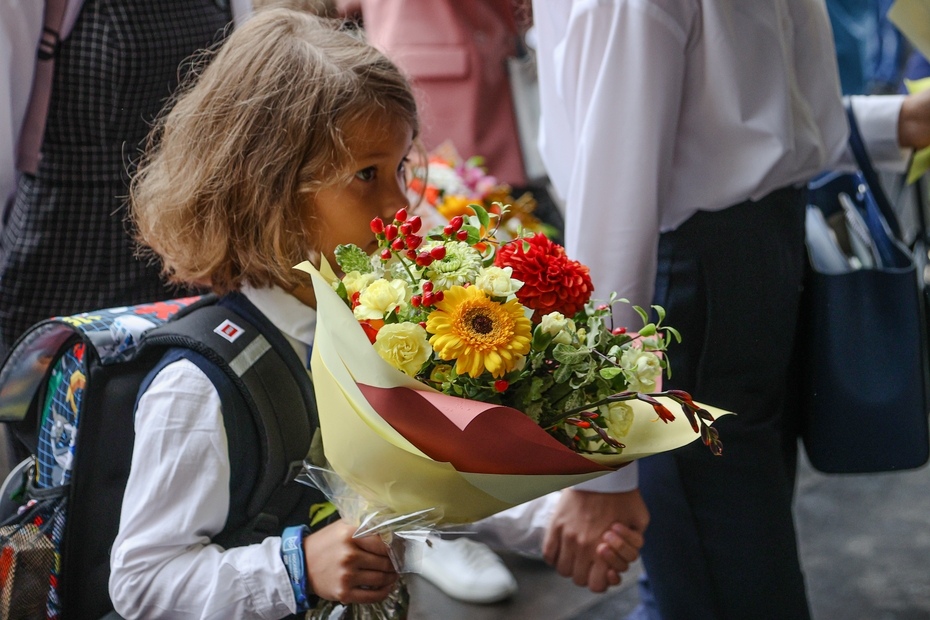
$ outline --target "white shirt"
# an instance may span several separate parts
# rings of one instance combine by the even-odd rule
[[[197,619],[258,618],[272,620],[296,612],[296,602],[280,552],[280,537],[269,537],[259,544],[225,550],[211,542],[211,538],[223,530],[228,515],[230,464],[219,396],[211,381],[192,363],[183,359],[164,367],[141,398],[136,412],[133,457],[121,511],[120,528],[111,553],[110,595],[117,612],[129,620],[148,618]],[[300,358],[305,360],[313,338],[316,313],[279,288],[257,289],[243,287],[243,294],[284,334]]]
[[[842,104],[832,34],[823,0],[776,0],[748,3],[743,0],[534,0],[541,106],[540,149],[554,187],[565,201],[566,247],[569,255],[590,267],[596,296],[614,292],[645,308],[652,302],[659,232],[674,229],[699,210],[719,210],[749,199],[759,199],[777,188],[802,183],[829,165],[852,164],[846,152],[848,128]],[[906,158],[897,145],[897,122],[903,96],[852,99],[863,135],[875,163],[904,165]],[[591,490],[628,490],[635,486],[636,465],[579,487]],[[627,306],[617,316],[635,329],[638,320]]]

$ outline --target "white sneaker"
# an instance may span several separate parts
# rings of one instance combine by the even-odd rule
[[[515,578],[500,558],[484,544],[463,537],[453,540],[444,540],[431,537],[432,548],[425,548],[421,566],[421,575],[450,597],[468,603],[484,604],[498,602],[512,596],[517,590],[518,586]]]

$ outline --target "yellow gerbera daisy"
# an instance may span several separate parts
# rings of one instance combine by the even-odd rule
[[[500,377],[514,368],[519,359],[530,351],[531,341],[531,321],[525,317],[523,308],[519,301],[513,299],[503,304],[491,300],[484,291],[475,286],[468,287],[454,286],[444,292],[443,300],[435,305],[437,309],[430,313],[427,322],[427,331],[433,334],[429,342],[440,358],[447,361],[456,360],[456,373],[478,378],[486,369],[495,377]]]

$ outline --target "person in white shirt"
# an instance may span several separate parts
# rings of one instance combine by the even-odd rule
[[[374,217],[392,218],[406,203],[404,166],[418,128],[415,102],[407,81],[383,55],[355,37],[309,15],[280,9],[260,12],[234,32],[192,87],[185,89],[174,107],[155,127],[154,140],[132,185],[131,212],[138,239],[153,250],[170,281],[206,285],[218,294],[242,297],[283,334],[299,357],[305,360],[313,339],[315,298],[307,279],[291,267],[309,257],[324,256],[333,264],[336,245],[351,242],[372,252],[378,245],[369,224]],[[352,538],[356,528],[340,520],[302,536],[302,544],[286,550],[280,536],[270,536],[255,544],[226,548],[215,542],[231,515],[231,461],[243,455],[230,454],[220,395],[203,370],[187,358],[163,366],[137,401],[132,465],[122,505],[118,535],[112,547],[109,592],[116,611],[125,618],[283,618],[310,608],[313,595],[346,603],[372,603],[385,599],[398,578],[380,537]],[[302,561],[285,563],[283,554],[302,552]],[[280,526],[303,526],[307,512]]]
[[[804,264],[804,183],[813,175],[846,159],[847,123],[842,105],[830,25],[822,0],[776,0],[759,4],[725,0],[534,0],[542,112],[540,146],[553,185],[566,202],[566,245],[569,253],[590,267],[596,291],[616,291],[636,305],[662,304],[686,340],[669,354],[674,371],[670,386],[689,390],[699,400],[739,413],[717,423],[725,450],[722,458],[711,458],[703,446],[645,460],[639,467],[638,491],[635,466],[564,493],[545,540],[546,558],[577,582],[599,591],[611,583],[600,535],[613,520],[639,531],[649,526],[642,551],[651,586],[663,619],[767,618],[804,619],[809,615],[791,513],[797,440],[782,427],[791,421],[787,382]],[[873,160],[903,167],[908,149],[930,144],[930,113],[927,96],[852,99]],[[619,312],[620,325],[633,319],[631,311]]]

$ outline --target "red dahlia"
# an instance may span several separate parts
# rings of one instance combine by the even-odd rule
[[[568,317],[572,317],[582,309],[593,293],[593,287],[588,268],[580,263],[569,259],[562,247],[552,242],[541,233],[533,237],[511,242],[501,247],[496,256],[495,263],[498,267],[512,267],[513,277],[525,283],[517,293],[518,300],[526,306],[537,311],[536,318],[552,312],[559,312]],[[524,240],[528,247],[524,252]]]

